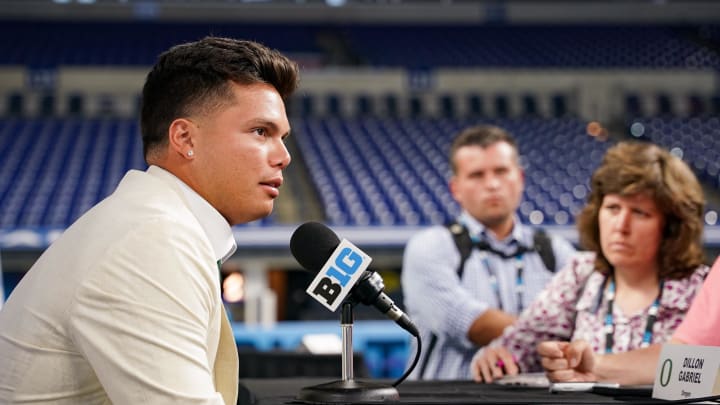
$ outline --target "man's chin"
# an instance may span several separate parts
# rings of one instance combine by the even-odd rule
[[[246,213],[242,217],[235,220],[231,221],[231,225],[240,225],[260,220],[269,216],[272,212],[272,204],[268,209],[260,210],[254,213]]]
[[[509,215],[498,215],[488,216],[486,215],[482,217],[478,218],[479,222],[480,222],[486,226],[491,227],[497,226],[502,224],[506,222],[513,215]]]

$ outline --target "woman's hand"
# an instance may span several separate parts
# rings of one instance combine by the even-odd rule
[[[473,378],[476,382],[482,382],[491,383],[494,379],[498,379],[506,375],[516,375],[519,371],[515,357],[504,347],[485,347],[477,352],[473,358],[471,364],[471,371]]]
[[[541,362],[546,372],[548,379],[555,382],[588,382],[597,381],[597,377],[593,372],[597,359],[589,344],[584,339],[571,342],[551,341],[542,342],[537,346],[538,353],[541,357]]]

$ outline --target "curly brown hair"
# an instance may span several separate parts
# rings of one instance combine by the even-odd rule
[[[591,191],[586,205],[576,219],[581,247],[596,253],[596,269],[605,275],[613,270],[602,251],[600,242],[598,216],[604,197],[609,194],[616,194],[624,196],[646,193],[654,199],[664,216],[665,222],[658,260],[660,278],[679,279],[688,276],[700,265],[704,263],[704,255],[702,246],[703,216],[705,201],[703,191],[696,177],[686,163],[666,150],[654,144],[635,142],[621,142],[607,151],[600,166],[595,171],[591,180]]]

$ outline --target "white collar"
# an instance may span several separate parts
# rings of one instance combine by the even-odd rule
[[[235,251],[237,247],[230,225],[224,217],[211,205],[195,191],[177,177],[168,171],[155,165],[150,165],[147,170],[148,174],[173,180],[183,192],[184,197],[188,204],[190,210],[197,219],[203,229],[211,244],[217,261],[221,263],[227,260]]]
[[[493,234],[487,231],[487,227],[475,218],[466,210],[462,210],[458,220],[465,225],[471,235],[482,235],[503,244],[508,244],[514,241],[521,242],[521,243],[525,242],[523,237],[522,226],[519,226],[520,222],[519,218],[515,213],[513,216],[513,228],[510,234],[503,240],[497,240]]]

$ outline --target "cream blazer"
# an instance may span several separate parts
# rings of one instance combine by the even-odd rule
[[[0,312],[0,403],[50,404],[236,404],[238,364],[236,346],[221,300],[217,260],[208,237],[188,206],[179,188],[168,173],[129,171],[114,193],[85,214],[46,250],[17,286]]]

